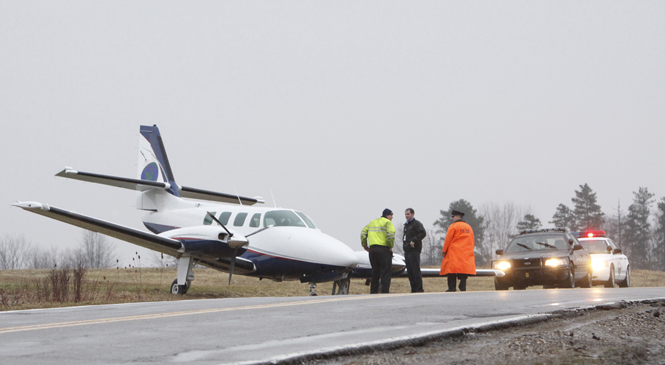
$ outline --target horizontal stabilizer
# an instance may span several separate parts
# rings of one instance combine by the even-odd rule
[[[83,215],[37,202],[18,202],[12,205],[18,207],[30,212],[38,214],[66,223],[92,231],[97,232],[128,242],[150,249],[175,256],[182,245],[180,241],[160,236],[150,233]]]
[[[117,187],[133,190],[143,191],[157,188],[166,189],[170,187],[168,183],[120,177],[78,171],[66,168],[54,176],[73,179],[82,181],[95,183]]]
[[[253,205],[257,203],[265,203],[262,199],[257,197],[253,198],[244,197],[236,195],[215,192],[199,189],[183,186],[181,186],[180,193],[181,197],[195,199],[214,201],[228,203],[232,203],[237,204],[241,201],[243,205]]]
[[[73,179],[88,182],[123,188],[131,190],[144,191],[157,188],[162,189],[167,189],[171,188],[170,183],[112,176],[86,172],[78,171],[69,168],[66,168],[55,175],[55,176]],[[186,198],[212,201],[235,204],[252,205],[259,203],[264,203],[263,199],[256,197],[252,198],[200,189],[184,186],[179,186],[180,197]]]

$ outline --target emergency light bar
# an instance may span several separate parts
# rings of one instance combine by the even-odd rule
[[[589,231],[585,231],[581,232],[579,237],[582,238],[604,237],[605,237],[606,233],[604,230],[587,230]]]

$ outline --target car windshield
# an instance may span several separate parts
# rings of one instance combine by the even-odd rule
[[[564,250],[569,248],[569,245],[566,243],[564,235],[560,234],[533,234],[531,235],[527,235],[519,236],[513,239],[506,249],[506,253],[517,252],[537,251],[544,250]]]
[[[581,240],[580,242],[584,248],[588,251],[593,254],[596,253],[601,253],[606,254],[609,252],[607,248],[608,246],[605,240]]]
[[[285,210],[279,210],[275,211],[270,211],[265,214],[264,219],[264,227],[271,226],[283,226],[302,227],[306,227],[306,225],[293,211]]]

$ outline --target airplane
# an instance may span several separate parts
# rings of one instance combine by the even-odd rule
[[[67,166],[55,176],[117,187],[136,191],[136,208],[147,212],[142,221],[148,232],[124,226],[38,202],[16,202],[13,206],[92,231],[97,232],[175,257],[177,261],[177,276],[170,286],[170,293],[183,296],[188,290],[194,278],[193,265],[197,264],[228,273],[230,286],[233,273],[275,281],[296,280],[310,284],[310,295],[315,295],[316,283],[334,281],[332,294],[348,294],[350,278],[371,278],[368,252],[354,251],[348,246],[318,229],[310,218],[300,211],[292,209],[259,207],[254,205],[265,203],[262,198],[221,193],[177,184],[158,126],[140,126],[138,164],[138,179],[127,178],[80,171]],[[393,255],[393,276],[406,276],[404,258],[398,255]],[[492,276],[504,274],[497,270],[479,270],[477,276]],[[422,269],[425,276],[438,276],[438,270]]]

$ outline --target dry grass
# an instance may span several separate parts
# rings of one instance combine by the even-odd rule
[[[88,270],[82,281],[80,294],[77,301],[75,297],[73,271],[68,297],[61,301],[56,299],[44,291],[44,280],[50,280],[51,270],[24,270],[0,271],[0,310],[11,310],[97,304],[213,298],[277,296],[308,296],[310,286],[296,281],[284,282],[276,282],[235,275],[231,286],[227,285],[229,275],[209,269],[195,269],[195,279],[187,294],[183,296],[172,296],[168,290],[170,284],[176,276],[175,268],[129,268],[127,269],[110,269]],[[631,285],[638,287],[654,287],[665,286],[665,272],[637,270],[632,272]],[[494,290],[493,277],[471,277],[467,285],[469,291],[481,291]],[[444,278],[424,278],[424,288],[426,292],[441,292],[448,288]],[[392,280],[391,293],[406,293],[411,290],[407,278],[396,278]],[[351,281],[350,294],[369,294],[369,287],[364,285],[365,280],[355,279]],[[331,295],[332,283],[321,283],[316,290],[319,295]],[[542,287],[532,287],[537,290]]]

